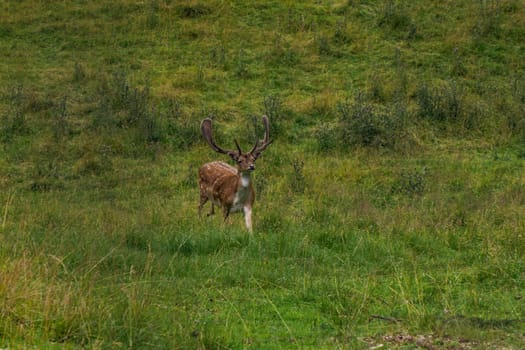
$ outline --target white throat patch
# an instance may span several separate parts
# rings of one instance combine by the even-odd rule
[[[242,174],[241,179],[241,183],[243,187],[248,187],[250,183],[250,176],[246,174]]]

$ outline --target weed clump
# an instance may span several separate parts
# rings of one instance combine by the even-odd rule
[[[194,19],[211,14],[212,13],[212,9],[208,6],[204,4],[198,3],[193,4],[183,5],[182,5],[178,7],[178,13],[181,18]]]
[[[0,140],[3,142],[9,142],[13,137],[21,135],[27,135],[30,130],[26,118],[26,104],[25,100],[26,98],[22,86],[14,87],[8,97],[9,107],[6,113],[1,118],[2,125],[0,127]]]
[[[431,85],[427,83],[421,84],[418,88],[415,95],[418,108],[418,114],[420,118],[429,120],[438,124],[444,127],[451,124],[457,126],[466,115],[465,100],[464,94],[462,89],[455,81],[450,81],[442,85]]]
[[[74,65],[73,78],[73,82],[81,82],[85,80],[87,76],[87,74],[83,65],[77,62],[76,61]]]
[[[401,99],[387,105],[377,105],[372,103],[373,96],[368,96],[359,92],[353,100],[347,99],[339,102],[336,107],[337,119],[334,123],[326,122],[318,126],[314,133],[319,151],[329,151],[339,147],[345,149],[356,147],[387,148],[393,150],[399,150],[412,140],[407,133],[409,114],[405,101]]]
[[[59,142],[70,133],[70,128],[68,120],[67,99],[66,97],[63,97],[60,102],[59,102],[55,112],[55,117],[53,125],[53,137],[56,142]]]
[[[346,100],[338,104],[337,109],[339,116],[339,120],[341,135],[341,139],[343,146],[348,147],[358,145],[365,146],[380,145],[382,141],[384,130],[381,124],[381,117],[374,111],[373,106],[365,101],[363,95],[359,94],[353,102]]]
[[[500,3],[502,1],[490,0],[488,1],[479,1],[477,10],[476,21],[472,29],[472,33],[475,39],[479,39],[488,37],[492,35],[496,37],[500,35],[501,16],[503,11],[503,7]]]
[[[389,32],[403,32],[406,39],[414,39],[417,34],[417,27],[410,16],[406,5],[402,4],[398,1],[392,0],[387,0],[383,5],[379,11],[378,26],[383,28],[387,28]]]
[[[196,116],[192,114],[185,113],[182,103],[175,99],[171,99],[168,103],[168,107],[164,119],[167,129],[167,134],[169,138],[169,142],[177,149],[187,150],[192,146],[200,141],[200,133],[198,127],[199,124],[195,122]]]
[[[177,149],[187,149],[198,140],[198,125],[194,121],[193,115],[188,115],[180,102],[175,99],[170,99],[167,103],[161,104],[154,103],[148,82],[142,87],[132,85],[124,72],[117,72],[112,75],[112,80],[100,87],[98,103],[92,118],[92,128],[96,131],[111,133],[119,132],[124,138],[131,134],[133,138],[132,143],[141,147],[157,149],[159,145],[171,144]]]
[[[338,130],[336,126],[332,123],[323,123],[318,126],[314,132],[315,137],[317,141],[318,149],[323,152],[328,152],[333,150],[337,148],[339,144],[338,135]]]
[[[269,119],[270,125],[270,129],[273,135],[279,135],[284,132],[283,117],[283,110],[282,101],[279,96],[275,95],[269,95],[265,97],[263,102],[264,106],[265,114]]]
[[[294,159],[292,163],[293,168],[293,172],[290,181],[290,186],[292,193],[297,194],[301,194],[305,192],[306,186],[306,181],[305,177],[303,173],[304,165],[304,160]]]
[[[418,195],[422,195],[424,193],[426,186],[427,169],[424,166],[423,168],[410,171],[403,171],[395,182],[392,187],[391,192],[395,194],[402,194],[410,196]]]
[[[300,60],[298,53],[293,49],[291,45],[288,41],[284,39],[282,35],[277,35],[273,41],[273,45],[269,54],[269,60],[274,63],[278,64],[289,65],[291,66],[297,64]]]
[[[113,78],[107,86],[103,86],[100,92],[101,96],[98,109],[93,120],[93,125],[97,128],[101,127],[107,129],[114,127],[122,129],[135,129],[138,142],[144,144],[158,143],[164,140],[165,134],[162,128],[159,115],[155,107],[152,107],[149,83],[148,81],[144,87],[133,87],[130,83],[125,72],[121,71],[113,74]]]

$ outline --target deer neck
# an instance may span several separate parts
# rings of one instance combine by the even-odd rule
[[[242,172],[240,171],[238,172],[239,176],[239,187],[243,187],[246,188],[250,186],[251,179],[250,174],[250,172]]]

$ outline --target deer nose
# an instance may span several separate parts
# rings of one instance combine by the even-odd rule
[[[253,171],[254,169],[255,171],[255,166],[256,165],[252,164],[249,166],[249,170]]]

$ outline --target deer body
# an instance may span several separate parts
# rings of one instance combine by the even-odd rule
[[[255,198],[255,194],[251,180],[251,172],[255,170],[255,160],[259,157],[261,153],[270,143],[268,139],[268,120],[264,115],[263,120],[265,127],[265,137],[260,145],[258,140],[250,152],[246,153],[242,152],[238,143],[235,141],[238,151],[224,150],[216,145],[213,140],[211,130],[211,119],[205,119],[201,125],[201,130],[204,137],[210,146],[217,152],[227,154],[238,163],[236,168],[226,163],[219,161],[215,161],[204,164],[199,170],[199,185],[200,193],[199,216],[206,201],[211,201],[211,212],[207,215],[214,215],[214,205],[222,208],[224,220],[227,219],[230,213],[242,210],[244,212],[246,227],[251,233],[252,229],[252,222],[251,218],[252,208]]]
[[[230,213],[242,210],[251,209],[255,196],[249,173],[241,173],[235,168],[223,162],[215,161],[206,164],[201,167],[199,171],[200,201],[199,210],[202,210],[202,206],[210,199],[212,206],[210,214],[214,214],[214,205],[222,207],[225,220]]]

